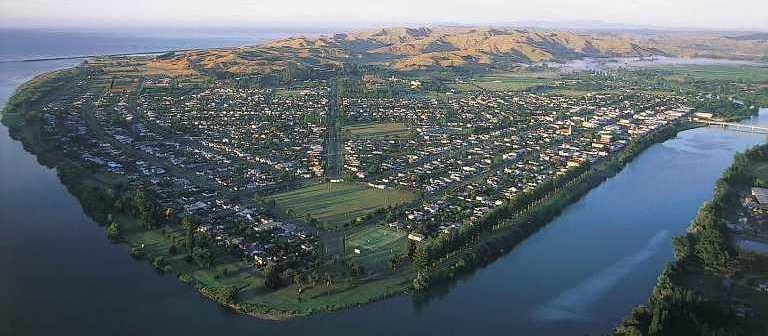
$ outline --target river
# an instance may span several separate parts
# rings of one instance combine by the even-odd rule
[[[264,321],[232,313],[201,297],[170,275],[160,275],[147,263],[131,259],[126,246],[109,243],[102,229],[84,214],[76,199],[68,193],[52,170],[42,166],[0,125],[0,330],[0,335],[294,335],[302,334],[323,335],[578,335],[607,333],[633,306],[645,302],[663,265],[672,257],[670,238],[684,232],[700,205],[711,197],[714,181],[731,162],[735,153],[764,141],[766,136],[709,128],[691,129],[668,141],[650,147],[624,169],[571,206],[561,216],[500,259],[462,279],[440,286],[422,298],[404,295],[354,309],[282,322]],[[4,104],[17,85],[39,73],[76,64],[74,60],[46,62],[0,62],[0,103]],[[764,109],[748,123],[768,124],[768,110]]]

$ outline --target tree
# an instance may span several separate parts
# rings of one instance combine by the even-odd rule
[[[118,223],[114,222],[112,222],[107,228],[107,235],[109,239],[113,240],[117,240],[120,238],[121,234],[121,229]]]
[[[187,215],[182,218],[181,223],[182,227],[189,230],[189,229],[193,230],[197,228],[199,225],[199,220],[195,217]]]
[[[418,291],[423,290],[429,287],[429,276],[423,271],[418,271],[416,276],[413,281],[413,285],[414,289]]]
[[[152,265],[156,268],[162,270],[165,265],[166,265],[166,261],[164,257],[162,256],[158,256],[153,260]]]
[[[133,246],[131,250],[131,253],[132,257],[136,258],[140,258],[143,257],[144,253],[144,245],[143,243],[139,243],[139,244]]]
[[[200,267],[205,268],[209,268],[212,266],[214,258],[209,249],[204,247],[194,247],[192,254],[193,259]]]
[[[214,300],[224,305],[233,305],[237,303],[237,295],[240,289],[236,286],[223,286],[221,287],[205,287],[201,288],[202,292]]]
[[[429,252],[425,246],[419,246],[415,251],[413,256],[413,260],[418,270],[425,270],[429,268],[430,263],[429,256]]]
[[[715,229],[706,229],[699,232],[696,246],[695,247],[695,253],[707,270],[714,272],[723,271],[727,271],[730,267],[731,261],[731,255],[728,250],[726,239],[722,233]]]
[[[279,288],[282,282],[280,275],[279,270],[275,264],[271,263],[265,267],[265,278],[264,283],[266,287],[271,289],[275,289]]]
[[[189,216],[185,216],[180,223],[185,230],[186,234],[186,241],[187,253],[191,254],[193,250],[194,246],[194,230],[196,230],[199,225],[199,223],[197,219],[193,217]]]
[[[693,253],[692,248],[693,250],[691,239],[692,237],[688,235],[678,236],[673,238],[673,245],[675,258],[677,262],[684,262],[690,258]]]
[[[416,245],[414,241],[410,239],[408,239],[406,249],[407,253],[406,253],[409,258],[413,258],[414,254],[416,250]]]

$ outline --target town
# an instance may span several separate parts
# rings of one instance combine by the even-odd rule
[[[671,84],[635,70],[560,72],[533,69],[526,73],[431,78],[364,68],[354,74],[330,76],[320,68],[314,76],[277,81],[257,76],[221,78],[207,74],[148,69],[155,56],[97,57],[63,73],[67,84],[54,85],[39,107],[39,144],[62,159],[80,180],[82,202],[97,210],[91,215],[106,226],[109,238],[129,243],[134,257],[148,259],[160,272],[170,272],[218,302],[252,313],[277,311],[290,315],[293,300],[319,305],[334,294],[354,295],[352,302],[367,302],[409,288],[427,287],[432,268],[449,275],[466,260],[453,261],[456,251],[466,250],[486,232],[522,232],[519,225],[505,221],[512,215],[524,219],[539,204],[564,192],[579,195],[571,189],[586,190],[642,149],[638,148],[689,126],[721,119],[707,110],[708,106],[731,106],[731,110],[750,109],[738,100]],[[345,306],[320,306],[311,309],[337,309]],[[267,300],[265,305],[242,297]]]
[[[692,115],[688,97],[654,94],[630,87],[609,92],[572,95],[506,90],[457,92],[451,88],[438,97],[425,95],[411,82],[412,94],[384,98],[330,97],[337,91],[332,80],[311,80],[292,83],[290,87],[260,88],[240,87],[222,80],[160,76],[122,79],[119,83],[103,73],[106,65],[96,62],[84,66],[93,72],[77,84],[77,89],[44,107],[41,115],[50,143],[88,167],[127,178],[132,188],[146,190],[166,214],[195,217],[200,223],[197,231],[234,250],[260,268],[273,263],[301,270],[321,264],[319,249],[332,250],[316,233],[323,228],[342,228],[352,225],[368,225],[417,242],[474,224],[495,208],[557,176],[602,160],[620,151],[630,142]],[[325,217],[319,212],[301,212],[283,204],[279,193],[324,184],[345,184],[372,194],[399,192],[368,209],[345,209],[355,216]],[[335,159],[344,167],[340,176],[326,174]],[[327,155],[331,140],[340,142],[341,155]],[[328,117],[336,109],[344,125]],[[375,211],[387,211],[387,216],[371,216]],[[405,82],[393,77],[383,81]],[[358,245],[355,251],[371,247]],[[341,258],[351,251],[340,251]]]

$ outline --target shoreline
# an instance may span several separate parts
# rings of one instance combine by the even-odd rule
[[[98,57],[117,57],[155,55],[173,52],[184,52],[200,50],[201,49],[175,49],[171,50],[150,51],[140,52],[131,52],[125,53],[103,54],[81,55],[53,57],[30,58],[14,59],[8,59],[0,60],[0,63],[23,63],[40,62],[65,60],[88,59]]]
[[[552,207],[554,215],[550,218],[544,218],[536,222],[527,234],[521,239],[513,239],[505,242],[506,246],[513,247],[531,236],[540,229],[546,226],[564,210],[578,201],[590,191],[599,186],[608,178],[616,174],[652,145],[663,142],[675,136],[682,131],[707,125],[679,121],[672,124],[667,125],[640,139],[644,142],[635,152],[625,155],[626,148],[594,166],[587,169],[585,173],[595,174],[596,178],[580,181],[576,178],[565,182],[567,189],[547,196],[531,203],[536,205],[530,208],[528,212],[535,212],[546,206],[552,206],[548,202],[572,190],[579,189],[564,202]],[[92,216],[83,200],[83,195],[77,191],[86,179],[90,178],[87,171],[65,158],[45,150],[45,145],[35,142],[39,138],[27,139],[18,135],[27,125],[23,125],[13,128],[3,118],[3,122],[8,128],[10,137],[22,143],[25,150],[36,157],[37,161],[44,166],[56,169],[60,181],[67,189],[69,193],[76,197],[88,216],[96,222],[104,224]],[[290,313],[286,311],[278,311],[271,313],[248,311],[240,304],[229,304],[215,299],[209,295],[205,294],[195,281],[189,282],[177,280],[192,287],[204,297],[238,313],[265,320],[281,321],[354,307],[410,292],[411,285],[406,282],[400,283],[395,290],[380,291],[381,295],[377,295],[358,301],[350,300],[341,306],[309,311],[305,313]],[[57,72],[73,69],[69,68],[38,75],[18,87],[8,101],[13,101],[17,94],[31,83]],[[498,255],[485,262],[491,262],[508,253],[510,249],[504,247]],[[455,270],[450,270],[450,272],[435,280],[444,281],[452,278]],[[1,112],[4,118],[7,114],[8,102]],[[498,231],[499,235],[508,232],[510,228],[506,228]],[[482,265],[471,266],[467,271],[475,270]],[[130,246],[133,242],[125,239],[124,243]],[[480,244],[476,243],[469,250],[477,248]],[[104,182],[101,188],[110,186]]]
[[[767,257],[756,252],[741,249],[736,242],[738,234],[726,226],[747,206],[742,203],[744,195],[748,195],[754,179],[760,178],[755,166],[768,164],[768,143],[763,143],[736,154],[733,161],[722,173],[715,184],[712,198],[703,203],[683,234],[673,238],[672,245],[674,252],[674,258],[667,262],[648,296],[648,300],[625,314],[623,319],[614,326],[611,334],[618,336],[640,333],[644,334],[701,333],[705,330],[714,330],[745,335],[760,334],[767,322],[759,320],[766,310],[760,310],[760,299],[749,299],[761,290],[744,291],[749,278],[756,278],[766,270],[755,266]],[[722,287],[704,286],[714,281]],[[707,313],[702,311],[703,306],[714,310]],[[750,313],[745,313],[744,307],[749,307]],[[680,293],[687,298],[681,300]],[[708,249],[700,247],[706,244]]]
[[[512,221],[513,225],[494,231],[467,249],[452,252],[445,256],[443,261],[436,267],[438,275],[437,282],[449,281],[461,274],[470,273],[501,258],[521,243],[526,240],[558,218],[567,208],[576,203],[597,187],[601,186],[605,181],[619,173],[630,163],[652,146],[674,138],[679,133],[684,131],[707,126],[708,125],[687,121],[681,121],[674,124],[667,125],[647,136],[653,138],[645,138],[639,149],[627,156],[625,152],[616,153],[614,157],[598,163],[578,176],[565,183],[560,190],[549,194],[530,203],[535,205],[506,218],[498,218],[496,223],[501,222]],[[461,260],[469,256],[475,255],[475,250],[480,248],[484,243],[489,243],[498,248],[487,255],[482,257],[471,267],[456,267],[454,263],[456,259]],[[525,233],[516,237],[504,237],[518,227]],[[541,212],[546,212],[544,216],[536,215]],[[566,198],[562,203],[557,201]]]

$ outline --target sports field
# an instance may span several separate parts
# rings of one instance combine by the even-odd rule
[[[510,90],[524,90],[534,86],[545,85],[550,83],[559,77],[559,75],[551,72],[533,73],[496,73],[480,76],[470,81],[463,83],[453,84],[452,86],[460,91],[489,90],[494,91],[499,90],[503,91]]]
[[[364,124],[351,125],[344,128],[348,132],[351,137],[368,138],[392,136],[399,137],[407,136],[410,130],[406,124],[400,123],[368,123]]]
[[[363,266],[368,270],[375,271],[386,269],[389,267],[389,259],[394,255],[404,255],[407,239],[404,232],[397,232],[377,225],[372,226],[367,226],[347,236],[347,256],[354,262]],[[355,249],[358,249],[359,253],[355,253]]]
[[[416,194],[410,191],[391,189],[382,190],[369,187],[362,183],[346,182],[342,183],[323,183],[275,195],[272,197],[275,201],[278,208],[290,214],[296,218],[304,220],[307,213],[313,218],[334,226],[345,224],[356,218],[370,213],[379,208],[406,203],[416,199]]]

